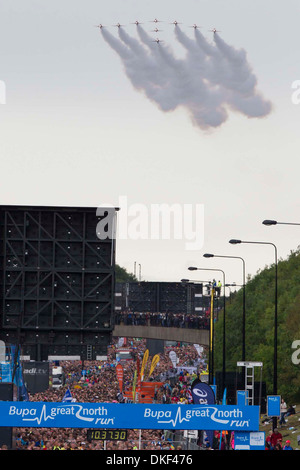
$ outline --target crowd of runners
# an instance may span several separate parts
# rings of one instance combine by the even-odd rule
[[[70,392],[72,399],[78,402],[84,402],[125,403],[135,401],[126,399],[126,392],[132,385],[137,365],[137,357],[142,361],[146,348],[146,340],[132,338],[127,340],[127,349],[132,350],[132,359],[122,362],[123,370],[123,393],[121,393],[116,368],[118,362],[116,352],[120,349],[116,339],[108,349],[107,359],[102,361],[59,361],[64,373],[65,381],[64,385],[58,388],[52,387],[50,382],[48,390],[39,393],[29,394],[29,400],[37,402],[63,402],[66,392]],[[149,450],[153,451],[164,450],[178,451],[186,448],[187,441],[183,437],[183,431],[147,430],[127,430],[126,440],[111,441],[107,440],[88,440],[88,429],[74,428],[17,428],[15,432],[15,449],[20,450]],[[147,379],[152,359],[150,355],[145,370],[145,379],[163,383],[156,391],[153,399],[153,403],[167,404],[180,403],[184,405],[191,402],[190,388],[194,379],[206,370],[206,362],[205,351],[196,347],[198,345],[178,344],[164,348],[164,352],[159,354],[160,358],[151,377]],[[213,449],[229,450],[234,449],[234,432],[223,432],[221,437],[219,432],[215,430],[212,447],[203,433],[198,435],[198,440],[193,442],[196,450]],[[266,449],[275,450],[292,450],[289,441],[283,442],[281,434],[277,430],[266,437]],[[176,364],[171,360],[170,351],[176,358]],[[4,445],[0,450],[6,450]]]
[[[16,448],[24,450],[131,450],[139,449],[152,450],[180,450],[183,443],[175,438],[175,433],[153,430],[127,430],[127,441],[88,441],[87,436],[87,429],[25,428],[16,429]],[[107,360],[101,361],[60,361],[65,377],[65,385],[60,388],[52,388],[29,396],[30,401],[47,401],[58,402],[62,401],[67,389],[71,392],[72,398],[78,402],[123,402],[127,400],[120,396],[119,384],[116,372],[116,356],[117,342],[109,346]],[[190,399],[189,388],[197,373],[206,369],[205,360],[199,354],[194,346],[184,344],[165,349],[164,353],[159,354],[160,359],[150,380],[162,381],[163,385],[157,391],[154,398],[155,403],[175,403],[179,402],[188,404]],[[132,360],[123,363],[124,377],[124,391],[131,386],[136,368],[136,361]],[[134,357],[138,357],[142,360],[146,347],[146,340],[137,340],[132,338],[128,340],[128,345],[134,353]],[[176,368],[172,363],[169,356],[170,349],[176,353],[177,361]],[[153,359],[150,357],[148,363]]]

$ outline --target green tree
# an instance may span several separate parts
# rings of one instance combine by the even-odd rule
[[[115,267],[116,278],[116,282],[121,282],[119,283],[126,282],[137,282],[137,279],[135,275],[131,273],[127,272],[128,271],[124,268],[116,264]]]

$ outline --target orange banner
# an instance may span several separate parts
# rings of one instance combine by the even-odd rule
[[[139,404],[140,403],[153,403],[155,391],[159,389],[163,384],[163,382],[142,382],[138,384],[139,401],[138,399]],[[124,391],[124,397],[128,398],[128,399],[132,400],[133,396],[134,396],[132,387],[130,387],[129,390]]]

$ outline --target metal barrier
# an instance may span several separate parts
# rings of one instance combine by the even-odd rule
[[[142,441],[144,440],[139,441],[139,445],[135,446],[140,450],[154,450],[152,449],[159,450],[172,450],[176,451],[181,450],[191,450],[189,451],[206,450],[195,443],[197,442],[184,438],[182,440],[170,441],[163,440],[154,442],[152,444],[147,441]]]
[[[182,431],[177,431],[173,432],[165,429],[164,434],[164,439],[155,443],[157,447],[161,446],[162,450],[167,450],[168,448],[171,450],[204,450],[204,447],[199,446],[197,443],[197,439],[189,438],[185,438]],[[143,442],[149,443],[149,441],[140,441],[141,445],[140,449],[143,449]]]
[[[205,450],[205,448],[198,445],[197,443],[197,439],[189,438],[185,438],[182,431],[175,431],[165,430],[162,438],[158,440],[141,440],[141,431],[140,429],[140,439],[134,439],[131,443],[136,450],[172,450],[176,451],[181,450],[189,450],[193,451],[200,450]],[[103,448],[106,449],[106,443]]]

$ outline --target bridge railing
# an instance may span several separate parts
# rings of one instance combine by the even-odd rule
[[[149,326],[154,326],[172,328],[204,329],[209,329],[209,318],[206,314],[202,315],[188,314],[182,314],[160,313],[161,312],[153,313],[119,312],[115,314],[115,325]]]

